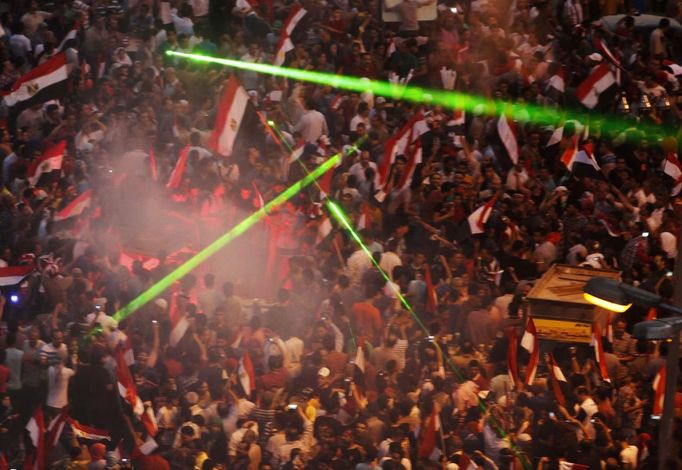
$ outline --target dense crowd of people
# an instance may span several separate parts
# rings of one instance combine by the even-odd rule
[[[680,222],[676,207],[682,170],[679,160],[682,113],[682,2],[426,1],[244,1],[194,0],[110,2],[63,0],[48,4],[31,0],[0,3],[2,105],[0,207],[0,468],[267,469],[656,469],[659,423],[656,388],[668,344],[632,338],[632,325],[656,314],[635,306],[613,318],[603,339],[603,363],[587,344],[540,340],[542,353],[535,373],[527,347],[515,343],[530,323],[524,297],[554,263],[620,271],[623,280],[672,301]],[[447,90],[473,96],[480,105],[458,109],[344,90],[179,58],[166,52],[189,52],[272,65],[287,40],[292,44],[281,62],[288,67]],[[224,250],[162,291],[148,291],[186,260],[338,152],[341,163],[286,202],[263,212],[259,222]],[[219,154],[216,138],[229,76],[237,79],[250,98],[242,121],[226,123],[239,132],[228,155]],[[62,55],[67,69],[60,93],[36,101],[48,82],[25,83]],[[680,468],[682,393],[676,398],[674,436],[666,468]],[[337,202],[359,234],[355,239],[324,202]],[[535,122],[533,106],[554,110],[557,122]],[[507,119],[489,111],[519,104]],[[306,11],[297,25],[289,14],[300,6]],[[639,12],[657,15],[648,28]],[[397,21],[382,21],[382,7]],[[566,381],[556,381],[555,361]]]

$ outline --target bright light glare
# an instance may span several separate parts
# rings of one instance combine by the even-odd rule
[[[608,301],[584,292],[584,299],[590,303],[613,312],[622,313],[626,311],[630,308],[632,304],[623,305]]]

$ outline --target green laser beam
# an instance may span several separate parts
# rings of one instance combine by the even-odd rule
[[[160,295],[174,283],[192,271],[209,258],[265,217],[270,210],[290,199],[312,183],[327,171],[334,167],[343,154],[338,152],[306,175],[306,176],[290,186],[261,208],[243,220],[241,222],[156,283],[114,314],[113,319],[121,321]]]
[[[402,100],[420,104],[440,105],[449,109],[455,109],[490,115],[504,115],[521,123],[529,121],[537,124],[554,125],[568,119],[576,119],[585,123],[590,117],[593,122],[600,121],[602,131],[616,134],[633,127],[650,135],[659,137],[676,135],[676,131],[659,126],[629,122],[623,119],[601,114],[588,110],[570,110],[545,107],[528,103],[511,103],[448,90],[433,89],[411,85],[403,85],[348,76],[249,62],[167,50],[166,54],[199,62],[213,63],[244,70],[303,81],[361,93],[370,91],[374,94],[396,100]]]
[[[350,222],[348,217],[340,206],[328,197],[325,202],[330,214],[334,216],[350,235],[355,242],[363,251],[387,283],[391,288],[402,304],[422,330],[429,336],[430,332],[423,322],[418,314],[414,310],[411,305],[394,284],[389,276],[372,255],[372,254]],[[465,378],[449,356],[443,353],[442,349],[437,342],[432,342],[440,353],[441,357],[459,380],[464,381]],[[293,150],[284,137],[281,131],[277,125],[273,120],[267,120],[266,123],[279,137],[290,152]],[[525,455],[517,451],[516,446],[512,444],[512,448],[519,457],[525,469],[530,469],[530,464]],[[488,421],[503,435],[507,434],[494,417],[490,416]],[[349,322],[348,327],[354,347],[357,349],[358,345]],[[478,405],[484,414],[487,410],[485,403],[479,399]],[[307,167],[298,159],[297,161],[306,173],[310,173]],[[314,182],[320,190],[319,182],[314,181]],[[357,149],[358,141],[353,145]]]
[[[387,273],[381,267],[350,222],[343,210],[334,202],[330,199],[326,199],[326,203],[327,207],[337,220],[341,223],[357,244],[364,252],[388,284],[390,285],[402,304],[411,315],[421,329],[429,336],[430,332],[421,319],[404,296],[394,285]],[[434,341],[431,343],[439,350],[441,357],[448,366],[462,382],[465,378],[461,373],[450,357],[444,353],[442,349],[438,343]],[[489,421],[503,436],[507,434],[495,418],[491,414]],[[516,453],[520,460],[525,469],[530,469],[530,464],[524,454],[517,451]],[[488,408],[482,400],[478,400],[478,405],[484,414]],[[512,445],[513,450],[517,450],[516,446]]]

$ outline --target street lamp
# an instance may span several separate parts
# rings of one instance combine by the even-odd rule
[[[659,455],[658,470],[665,470],[668,453],[672,445],[672,432],[674,412],[674,406],[677,383],[680,349],[680,334],[682,330],[682,316],[674,316],[661,319],[639,322],[634,327],[633,334],[635,338],[650,340],[672,340],[667,351],[664,404],[659,435]],[[584,298],[589,302],[612,311],[621,313],[627,310],[633,303],[643,307],[656,307],[660,310],[665,310],[677,315],[682,315],[681,308],[663,302],[661,296],[639,288],[611,279],[599,277],[593,277],[583,286]]]

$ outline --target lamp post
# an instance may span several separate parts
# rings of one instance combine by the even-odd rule
[[[666,470],[666,463],[672,443],[672,434],[675,396],[677,384],[680,350],[680,334],[682,330],[682,308],[664,303],[659,295],[650,292],[615,280],[599,277],[593,277],[584,285],[584,296],[587,301],[599,306],[615,312],[624,312],[633,304],[645,307],[656,307],[660,310],[665,310],[678,316],[637,323],[634,327],[633,336],[637,338],[652,340],[670,340],[666,361],[666,374],[664,404],[659,433],[659,455],[658,470]],[[677,263],[676,271],[681,269],[682,263]]]

